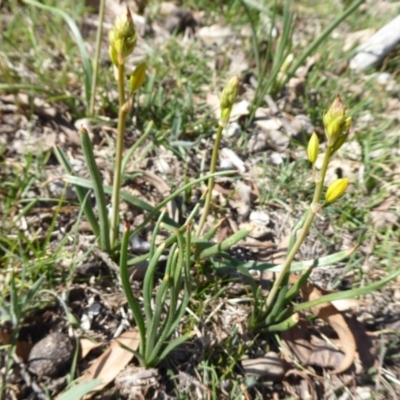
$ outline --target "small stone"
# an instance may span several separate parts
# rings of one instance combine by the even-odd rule
[[[223,130],[222,134],[226,139],[237,137],[240,135],[241,130],[240,125],[236,122],[234,122],[230,124]]]
[[[143,393],[149,390],[150,387],[155,388],[157,387],[159,379],[158,370],[153,368],[145,370],[141,367],[132,366],[128,366],[127,368],[119,373],[115,380],[115,384],[119,391],[121,395],[125,396],[128,400],[132,400],[140,398],[143,398]]]
[[[240,224],[240,229],[249,229],[250,231],[248,235],[248,237],[260,240],[265,238],[269,235],[271,234],[271,229],[269,228],[264,224],[257,221],[254,221],[250,223],[244,223]]]
[[[395,288],[394,294],[394,298],[396,301],[400,301],[400,290],[398,287],[396,290]]]
[[[70,366],[74,353],[74,347],[69,337],[65,334],[58,332],[53,332],[37,343],[35,344],[30,353],[28,360],[28,366],[30,371],[38,376],[58,377]]]
[[[307,115],[301,115],[303,114],[299,115],[296,115],[294,119],[291,121],[291,125],[294,131],[294,135],[292,136],[296,136],[302,133],[303,131],[310,135],[314,132],[315,128],[311,120]]]
[[[258,222],[267,225],[270,223],[270,218],[267,212],[263,210],[255,210],[250,213],[249,220],[252,222]]]
[[[220,165],[221,169],[235,169],[239,170],[240,173],[244,173],[246,170],[244,162],[237,155],[234,151],[228,148],[222,148],[219,155],[221,160]]]
[[[370,387],[366,386],[360,386],[356,388],[356,394],[358,399],[363,400],[371,399],[373,396],[373,394]]]

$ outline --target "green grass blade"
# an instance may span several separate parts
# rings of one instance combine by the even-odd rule
[[[303,52],[299,57],[296,57],[296,60],[289,70],[285,82],[283,82],[283,85],[287,83],[291,77],[295,74],[298,68],[303,65],[305,61],[317,48],[331,33],[337,26],[358,8],[362,4],[366,1],[364,0],[358,0],[353,3],[341,14],[316,38]]]
[[[88,199],[89,192],[79,185],[74,185],[75,190],[80,204],[83,209],[84,213],[90,224],[92,228],[93,232],[96,237],[100,237],[100,228],[92,207]],[[73,170],[71,165],[66,155],[63,150],[59,147],[54,147],[54,153],[58,161],[69,174],[73,174]]]
[[[357,247],[353,247],[353,248],[332,254],[332,255],[327,256],[316,259],[297,262],[292,263],[290,270],[292,272],[296,272],[304,270],[311,267],[318,267],[331,265],[341,261],[347,258],[355,251]],[[248,261],[250,262],[240,263],[240,266],[248,270],[256,270],[263,271],[267,270],[273,272],[280,272],[283,266],[282,264],[278,265],[270,263],[261,262],[253,261]],[[228,262],[222,261],[214,261],[213,263],[215,268],[219,268],[236,267],[239,263],[234,264],[235,260],[228,259],[230,260]]]
[[[95,99],[96,89],[97,85],[97,81],[99,66],[99,62],[101,50],[103,26],[105,10],[105,4],[106,0],[100,0],[99,11],[98,25],[96,38],[95,55],[93,61],[93,71],[91,83],[90,98],[89,108],[89,112],[88,117],[94,117]]]
[[[121,281],[125,296],[128,302],[128,304],[132,312],[139,330],[140,338],[140,349],[142,350],[145,345],[146,333],[144,321],[139,305],[137,301],[133,295],[129,277],[128,269],[127,264],[128,252],[129,236],[129,225],[127,225],[122,236],[120,259],[120,273]]]
[[[151,299],[154,286],[154,277],[155,269],[159,256],[155,259],[154,257],[156,250],[156,239],[163,219],[165,214],[165,209],[160,215],[157,222],[153,232],[150,246],[150,250],[149,255],[150,263],[145,275],[143,285],[143,300],[145,311],[146,319],[148,323],[152,317],[151,303]]]
[[[101,384],[103,380],[98,378],[96,379],[82,383],[72,387],[58,397],[58,400],[73,400],[80,399],[87,394],[93,390],[99,385]]]
[[[121,166],[121,173],[124,174],[127,164],[135,151],[141,146],[150,134],[151,133],[154,122],[150,121],[147,125],[145,131],[139,138],[126,153],[122,161]]]
[[[205,249],[200,252],[198,258],[203,259],[211,257],[231,248],[234,245],[244,238],[250,233],[250,229],[242,229],[220,243],[211,246]]]
[[[167,355],[179,345],[184,343],[188,340],[193,336],[192,332],[183,335],[177,338],[167,345],[163,351],[157,359],[158,364],[159,363],[164,360]]]
[[[143,284],[143,300],[145,311],[147,325],[153,316],[153,313],[151,309],[151,301],[154,284],[154,280],[155,270],[158,264],[159,259],[163,252],[165,248],[165,244],[163,242],[157,249],[154,253],[153,257],[150,260],[149,265],[146,272]]]
[[[206,180],[212,177],[229,176],[237,173],[235,171],[223,171],[212,174],[208,174],[200,178],[194,180],[180,187],[170,195],[160,202],[156,208],[147,203],[123,191],[119,192],[122,199],[150,213],[145,219],[141,225],[131,232],[131,236],[137,234],[142,228],[144,226],[158,214],[162,208],[166,206],[170,201],[174,199],[180,194]],[[94,189],[94,185],[91,181],[71,175],[67,175],[62,178],[69,183],[79,185],[86,188]],[[175,227],[179,227],[177,223],[167,216],[165,216],[165,220],[163,222]],[[104,192],[108,194],[112,194],[112,187],[103,184]]]
[[[24,0],[24,3],[53,13],[58,15],[62,17],[68,26],[75,41],[79,49],[83,65],[85,94],[86,106],[88,115],[89,115],[90,99],[92,76],[92,68],[90,58],[88,53],[86,49],[85,42],[74,20],[65,12],[55,7],[49,6],[41,3],[34,0]]]
[[[163,310],[164,302],[161,300],[164,298],[170,283],[167,275],[163,280],[157,292],[155,302],[156,304],[154,312],[151,319],[147,321],[148,325],[147,333],[146,338],[146,352],[144,357],[147,366],[152,366],[162,345],[164,340],[165,326],[160,327],[160,323],[161,315]]]
[[[360,288],[334,293],[329,294],[321,297],[312,301],[307,302],[295,305],[294,308],[295,311],[300,311],[311,308],[320,304],[337,300],[341,300],[355,297],[367,294],[380,288],[396,278],[400,274],[400,270],[391,274],[387,277],[379,281],[367,286]]]

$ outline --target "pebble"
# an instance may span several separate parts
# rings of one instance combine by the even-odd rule
[[[44,376],[51,377],[59,377],[70,366],[74,353],[74,347],[69,337],[65,334],[58,332],[51,333],[34,345],[30,353],[28,360],[28,367],[30,371],[40,377]]]

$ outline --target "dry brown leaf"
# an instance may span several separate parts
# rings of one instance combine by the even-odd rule
[[[29,357],[30,352],[34,344],[29,342],[25,341],[18,340],[16,346],[16,354],[23,362],[27,362]],[[0,342],[5,345],[11,344],[11,334],[8,332],[0,329]]]
[[[357,320],[356,316],[352,316],[352,318],[347,319],[347,323],[353,334],[357,345],[358,356],[362,365],[363,370],[366,371],[374,365],[378,351],[377,344],[373,339],[367,332],[364,326],[361,322]]]
[[[242,366],[246,374],[256,376],[262,378],[266,380],[279,381],[281,380],[285,373],[286,367],[284,360],[280,358],[279,354],[273,352],[269,352],[263,356],[253,359],[242,359]]]
[[[291,394],[296,398],[314,400],[318,399],[318,396],[314,388],[313,380],[308,376],[306,371],[302,371],[295,369],[287,371],[283,383],[287,391]]]
[[[372,223],[376,229],[383,229],[388,228],[394,226],[399,226],[399,219],[395,212],[387,211],[372,211],[371,214],[371,219]]]
[[[313,350],[310,356],[309,360],[309,364],[315,366],[321,367],[327,369],[333,369],[342,364],[344,357],[343,353],[335,346],[333,339],[331,343],[319,337],[312,335],[311,338],[311,342]],[[341,345],[339,341],[336,341],[337,345]]]
[[[330,303],[324,303],[311,308],[312,313],[323,320],[335,330],[339,338],[341,350],[343,351],[345,356],[340,365],[330,373],[338,374],[347,370],[354,362],[356,351],[356,344],[354,336],[342,314]],[[304,301],[310,301],[315,300],[323,296],[321,289],[307,281],[301,290]]]
[[[98,385],[94,390],[97,391],[102,389],[115,379],[119,372],[124,369],[133,357],[133,353],[125,349],[122,345],[136,351],[139,345],[139,333],[137,327],[133,327],[112,342],[109,348],[99,357],[93,363],[84,373],[78,381],[79,385],[81,383],[88,382],[94,379],[102,378],[102,383]],[[90,394],[85,397],[90,398],[94,392]]]
[[[283,345],[288,351],[284,352],[283,353],[285,357],[286,361],[291,362],[294,360],[288,354],[296,356],[300,363],[306,366],[313,350],[310,341],[310,334],[308,328],[307,323],[304,319],[300,319],[299,323],[295,326],[288,330],[282,332],[281,337]]]
[[[80,359],[84,359],[90,352],[91,351],[102,346],[105,343],[100,342],[100,343],[93,342],[92,340],[85,338],[81,338],[79,339]]]

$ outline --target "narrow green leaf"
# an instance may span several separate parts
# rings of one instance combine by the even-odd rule
[[[125,228],[124,232],[122,236],[120,258],[120,276],[123,289],[126,298],[129,306],[132,312],[139,330],[140,338],[140,349],[144,350],[146,334],[145,326],[143,316],[140,309],[139,305],[132,292],[127,265],[128,254],[129,234],[129,224],[127,224]]]
[[[80,132],[80,136],[82,148],[89,172],[93,182],[93,188],[95,195],[99,216],[100,238],[100,242],[102,249],[108,253],[110,252],[110,228],[106,203],[106,200],[103,188],[103,181],[94,156],[93,151],[92,144],[87,131],[83,129]]]
[[[250,230],[246,229],[242,229],[223,241],[223,242],[213,245],[201,251],[199,255],[199,259],[203,259],[211,257],[214,255],[218,254],[223,251],[230,249],[230,248],[241,240],[243,239],[249,234]]]
[[[311,267],[319,267],[323,266],[332,265],[345,259],[349,257],[358,247],[353,247],[353,248],[339,252],[333,254],[328,256],[317,259],[309,260],[298,262],[293,262],[290,269],[291,272],[296,272],[304,270]],[[254,270],[263,271],[267,270],[273,272],[280,272],[283,266],[282,264],[278,265],[270,263],[261,262],[253,261],[249,261],[244,263],[240,263],[240,266],[248,270]],[[214,267],[217,268],[236,268],[239,263],[235,260],[229,259],[229,262],[223,261],[213,261]]]
[[[84,396],[92,391],[98,386],[102,383],[102,379],[97,378],[97,379],[92,380],[87,382],[81,383],[68,389],[58,397],[58,400],[75,400],[83,398]]]
[[[193,336],[193,332],[190,332],[179,337],[174,340],[169,344],[168,344],[158,358],[158,363],[159,363],[164,360],[167,355],[178,346],[184,343],[188,340]]]
[[[100,235],[100,228],[92,207],[88,199],[89,192],[79,185],[75,184],[74,187],[80,204],[83,209],[84,213],[90,224],[92,228],[94,234],[97,239]],[[73,170],[71,165],[65,153],[61,148],[56,146],[54,149],[54,153],[58,161],[69,174],[73,174]]]
[[[391,274],[387,277],[379,281],[367,286],[360,288],[328,294],[312,301],[307,302],[295,305],[294,308],[295,311],[301,311],[318,305],[323,303],[330,302],[336,300],[341,300],[355,297],[367,294],[380,288],[396,278],[400,274],[400,270]]]
[[[165,244],[163,242],[156,250],[153,256],[150,260],[149,265],[146,272],[143,284],[143,301],[144,305],[147,324],[149,324],[149,321],[153,318],[153,313],[151,309],[151,303],[152,293],[154,285],[154,277],[156,268],[158,264],[159,259],[163,252],[165,248]]]

